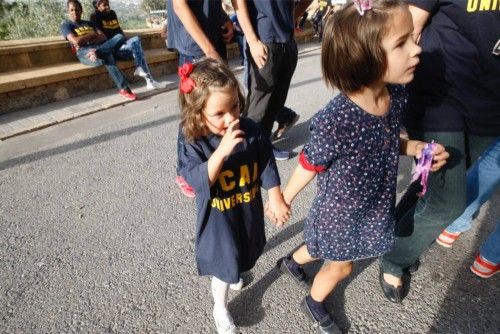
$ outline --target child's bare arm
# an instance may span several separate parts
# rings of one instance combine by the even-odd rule
[[[408,140],[400,137],[400,154],[404,155],[413,156],[417,158],[421,158],[422,151],[427,143],[422,141],[412,140]],[[435,143],[436,145],[433,151],[433,161],[431,169],[433,172],[438,170],[446,164],[446,160],[449,158],[449,154],[443,146],[439,143]]]
[[[287,186],[283,192],[283,197],[286,203],[290,205],[293,200],[300,191],[312,180],[313,180],[317,173],[316,171],[307,170],[299,164],[294,171],[288,182]]]
[[[242,142],[244,139],[244,132],[239,129],[239,118],[230,124],[219,145],[213,153],[208,160],[208,173],[209,185],[212,186],[217,179],[221,169],[226,159],[232,152],[235,146]]]

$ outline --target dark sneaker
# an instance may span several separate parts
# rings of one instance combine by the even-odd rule
[[[272,139],[279,139],[291,128],[296,124],[300,117],[300,115],[296,114],[288,121],[282,123],[278,123],[278,127],[276,131],[272,134]]]
[[[303,312],[313,323],[314,327],[316,327],[318,333],[327,334],[343,334],[339,328],[329,314],[321,319],[316,319],[306,300],[306,296],[301,303],[301,308]]]
[[[277,264],[281,272],[287,275],[293,279],[297,284],[303,288],[307,289],[309,288],[308,284],[308,280],[307,276],[302,268],[299,268],[298,273],[296,273],[290,269],[290,265],[289,264],[290,260],[288,257],[284,257],[279,260],[278,260]]]
[[[273,146],[272,151],[273,149],[273,154],[275,158],[275,160],[280,161],[284,161],[289,159],[290,158],[290,154],[288,151],[277,149],[277,148]]]

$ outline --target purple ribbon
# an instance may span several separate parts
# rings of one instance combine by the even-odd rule
[[[422,155],[418,160],[415,173],[413,175],[411,182],[413,182],[421,178],[420,183],[422,187],[422,191],[417,195],[420,197],[424,196],[427,190],[428,176],[432,166],[433,152],[437,145],[433,142],[426,144],[422,151]]]

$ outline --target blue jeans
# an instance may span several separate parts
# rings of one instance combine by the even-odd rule
[[[151,78],[151,74],[146,61],[142,47],[140,39],[138,36],[134,36],[126,41],[126,43],[122,45],[116,54],[118,60],[134,60],[135,67],[140,67],[146,73],[147,73],[149,78]]]
[[[500,182],[500,137],[493,142],[493,143],[473,165],[467,173],[467,207],[461,216],[446,228],[447,232],[458,233],[464,232],[470,229],[473,217],[476,211],[481,207],[484,202],[488,200]]]
[[[128,88],[128,82],[123,74],[116,65],[116,61],[115,54],[125,41],[125,37],[120,34],[114,35],[114,37],[99,45],[91,45],[79,48],[76,54],[79,61],[83,64],[95,67],[103,65],[105,66],[116,86],[120,89]],[[87,58],[88,53],[92,50],[94,50],[99,58],[94,63]]]
[[[491,233],[483,244],[480,249],[480,254],[487,260],[492,263],[496,264],[500,264],[500,219],[496,225],[495,230]]]

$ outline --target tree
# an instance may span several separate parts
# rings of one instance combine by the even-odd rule
[[[164,0],[142,0],[141,7],[146,13],[148,13],[153,10],[164,10],[166,7],[165,3],[167,2]]]
[[[51,36],[60,36],[60,24],[66,19],[66,9],[63,1],[57,0],[34,0],[29,2],[21,1],[17,1],[10,4],[4,0],[0,0],[0,39],[21,39],[42,37]],[[93,9],[90,5],[84,2],[84,11],[89,11]]]

